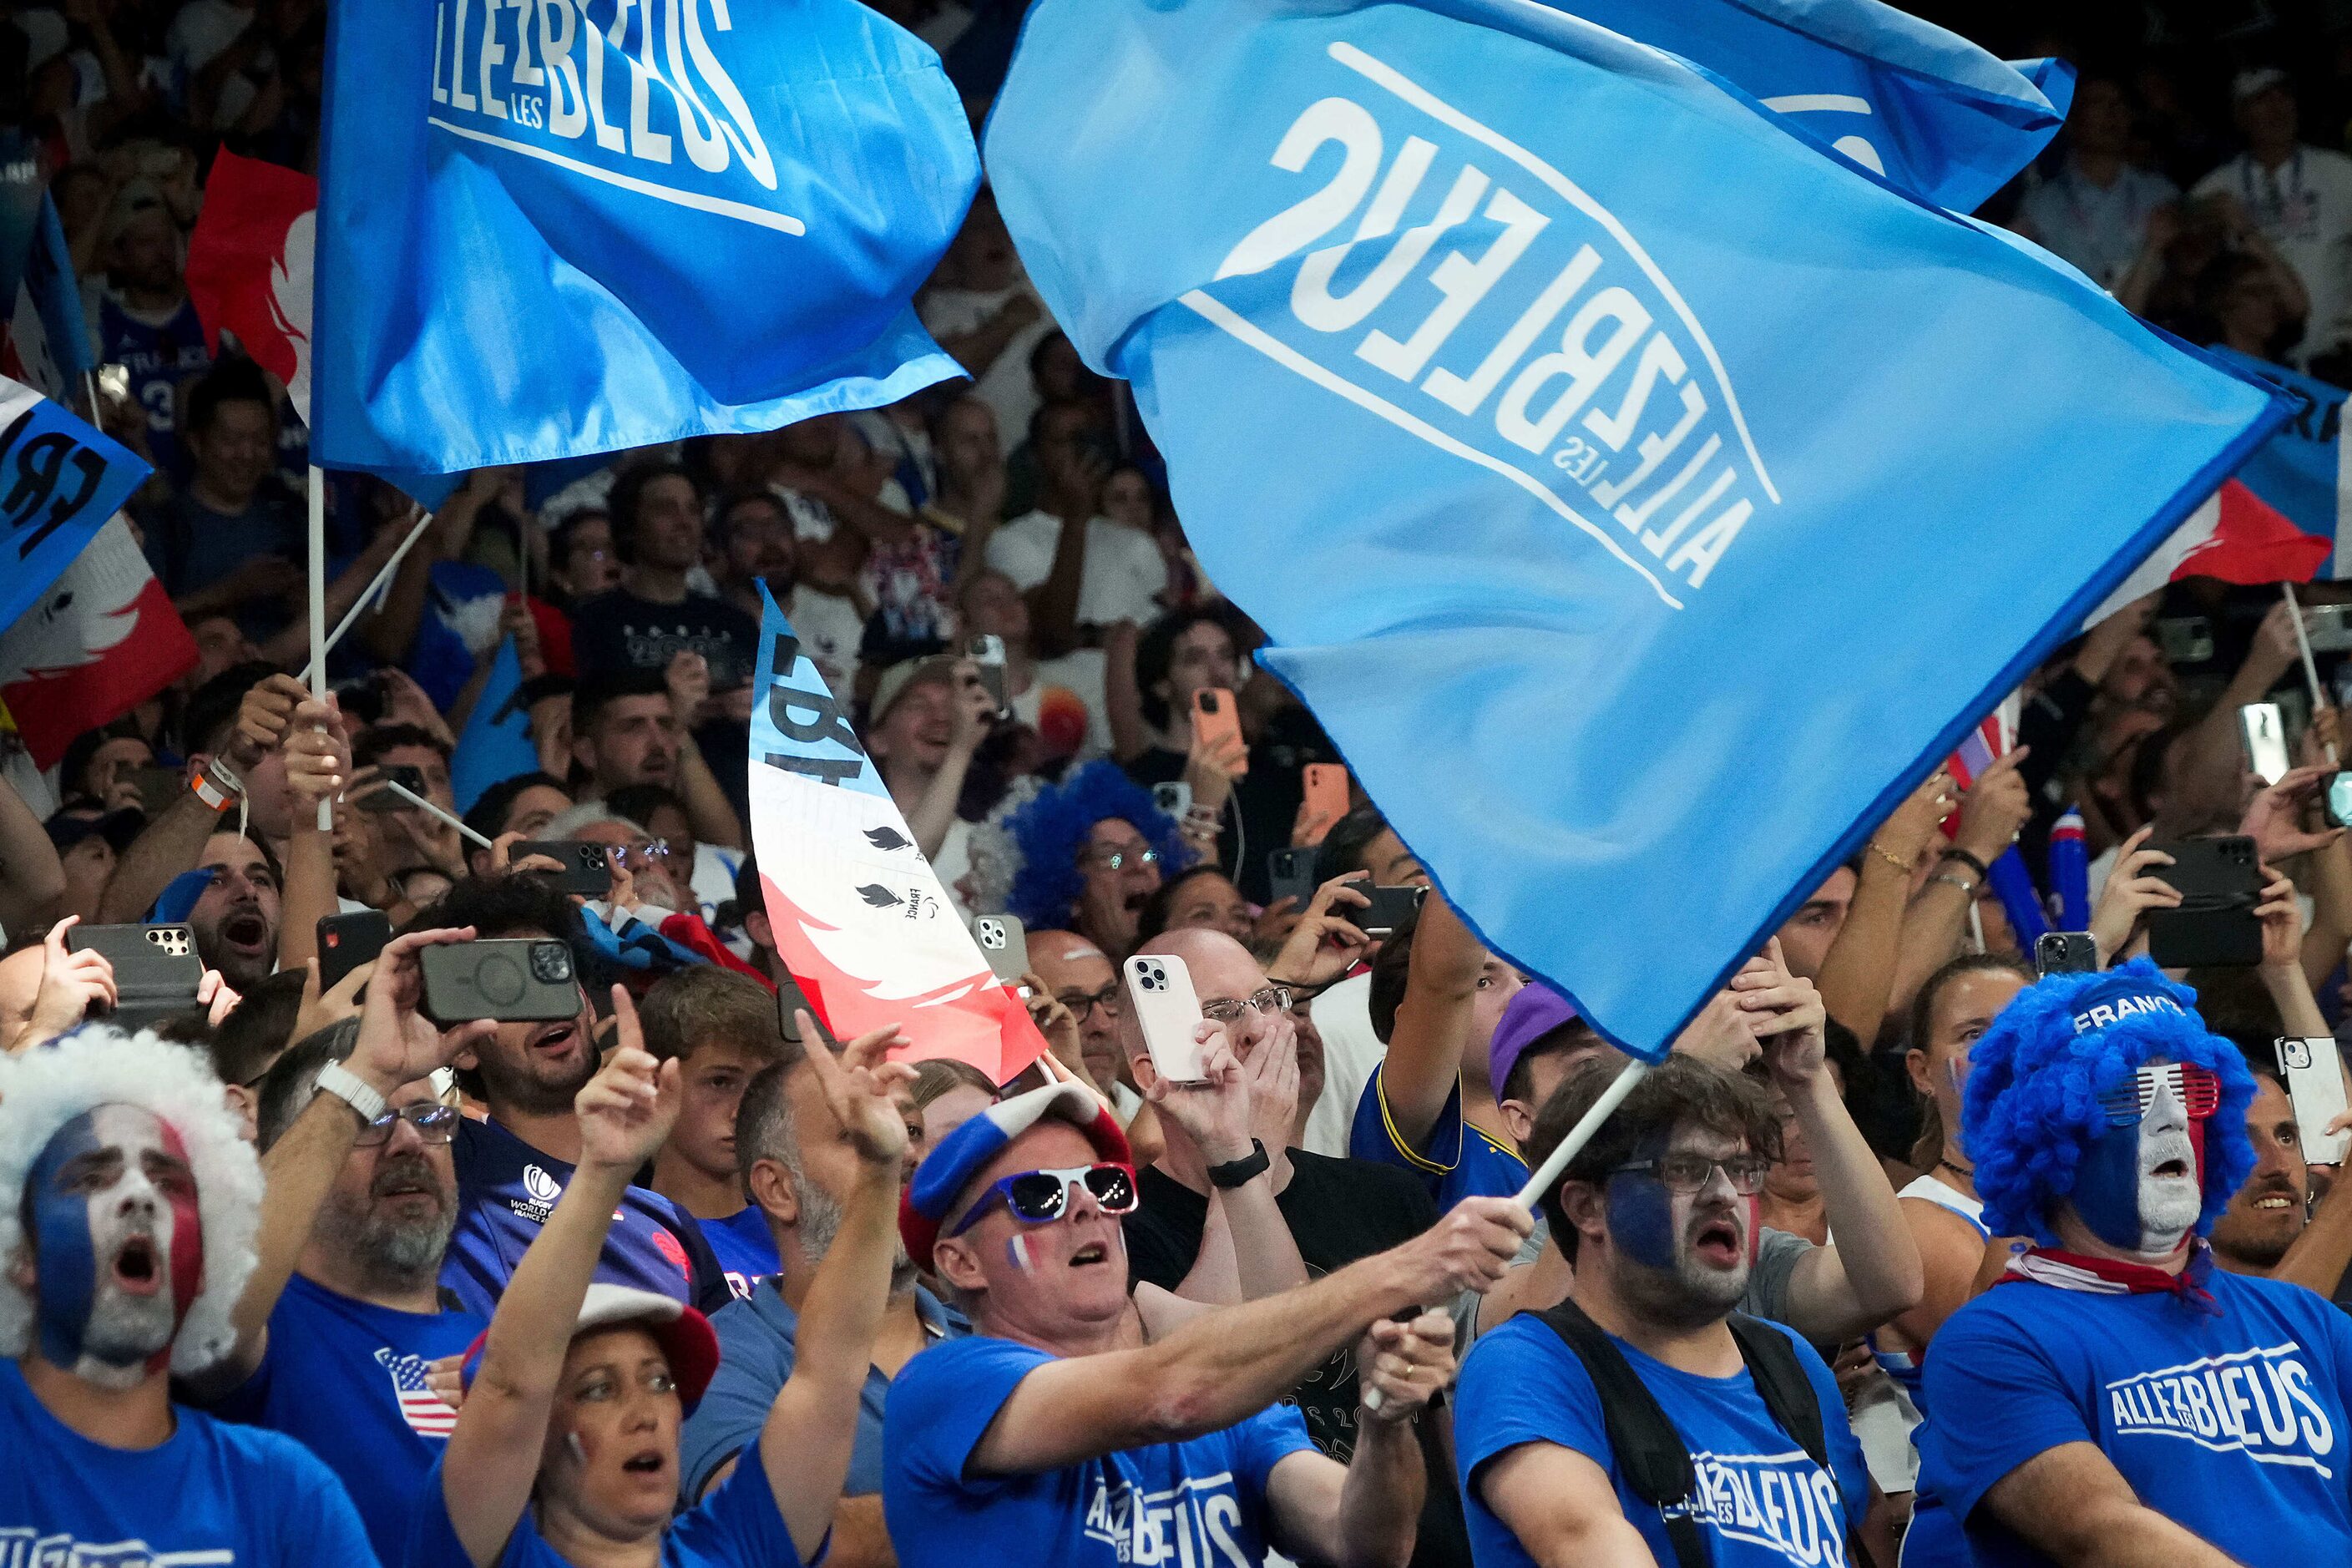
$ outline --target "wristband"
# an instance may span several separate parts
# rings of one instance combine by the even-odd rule
[[[1205,1173],[1213,1187],[1222,1190],[1232,1190],[1244,1185],[1270,1169],[1270,1157],[1262,1141],[1252,1138],[1253,1152],[1250,1155],[1221,1164],[1208,1167]]]
[[[1927,879],[1930,884],[1940,883],[1956,887],[1972,900],[1975,897],[1980,883],[1972,884],[1962,877],[1940,872]]]
[[[1965,849],[1954,846],[1943,849],[1938,856],[1938,861],[1957,860],[1972,869],[1980,879],[1989,879],[1989,868],[1985,862]]]
[[[244,786],[236,773],[224,761],[216,757],[209,760],[205,768],[192,783],[192,790],[206,806],[217,813],[225,813],[239,801],[244,794]]]
[[[362,1126],[369,1125],[386,1113],[388,1107],[386,1099],[339,1062],[331,1062],[320,1068],[315,1080],[316,1088],[344,1100],[360,1117]]]

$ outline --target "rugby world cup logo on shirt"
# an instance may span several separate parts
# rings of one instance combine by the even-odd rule
[[[1232,245],[1210,286],[1184,293],[1181,302],[1248,347],[1435,448],[1515,483],[1595,542],[1675,609],[1700,589],[1758,512],[1780,501],[1712,341],[1673,282],[1610,209],[1550,163],[1359,47],[1335,41],[1327,54],[1345,73],[1340,89],[1306,103],[1267,153],[1272,166],[1292,176],[1289,205],[1267,213]],[[1267,282],[1287,290],[1283,305],[1262,303]]]
[[[2315,1394],[2301,1346],[2290,1343],[2209,1357],[2106,1383],[2110,1419],[2117,1439],[2150,1436],[2184,1440],[2217,1453],[2241,1453],[2258,1463],[2305,1468],[2332,1480],[2330,1463],[2336,1437],[2327,1408]]]
[[[521,1201],[509,1201],[509,1208],[519,1215],[541,1224],[545,1223],[562,1191],[561,1184],[546,1170],[533,1163],[525,1165],[521,1178],[525,1197]]]
[[[794,235],[806,232],[803,219],[774,209],[778,178],[773,157],[744,97],[722,59],[722,45],[733,26],[729,0],[437,0],[430,124],[440,132],[518,153],[644,196]]]

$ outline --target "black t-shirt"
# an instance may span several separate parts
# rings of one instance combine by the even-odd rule
[[[759,626],[753,618],[725,600],[692,595],[678,604],[656,604],[619,588],[577,605],[572,615],[575,662],[582,678],[621,669],[664,671],[676,653],[684,649],[702,654],[709,666],[711,691],[719,693],[751,682],[757,664]]]
[[[1261,904],[1268,900],[1270,886],[1267,852],[1289,846],[1295,818],[1303,797],[1303,780],[1298,767],[1281,768],[1253,752],[1250,771],[1235,783],[1232,802],[1223,818],[1219,843],[1220,868],[1248,900]],[[1185,754],[1155,745],[1124,765],[1131,780],[1144,786],[1183,780],[1186,763]]]
[[[1424,1184],[1406,1171],[1290,1149],[1293,1178],[1276,1199],[1311,1279],[1366,1257],[1402,1244],[1437,1223],[1439,1213]],[[1132,1279],[1173,1290],[1197,1258],[1207,1214],[1207,1200],[1155,1168],[1146,1168],[1139,1177],[1139,1208],[1124,1222]],[[1359,1393],[1354,1345],[1350,1343],[1306,1377],[1294,1396],[1310,1436],[1321,1451],[1344,1464],[1352,1454]],[[1463,1515],[1449,1461],[1429,1422],[1422,1423],[1428,1491],[1412,1563],[1419,1568],[1466,1568],[1471,1560]]]

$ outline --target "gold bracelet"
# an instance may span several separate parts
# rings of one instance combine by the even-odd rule
[[[1867,850],[1906,877],[1913,873],[1916,861],[1906,861],[1882,847],[1874,838],[1867,843]]]

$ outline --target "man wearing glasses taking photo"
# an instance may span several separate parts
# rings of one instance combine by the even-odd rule
[[[262,1081],[258,1113],[266,1184],[256,1268],[234,1315],[240,1337],[228,1357],[205,1374],[192,1401],[226,1419],[280,1431],[301,1441],[345,1482],[380,1560],[399,1562],[415,1507],[457,1415],[436,1387],[457,1388],[454,1361],[487,1325],[482,1318],[446,1304],[437,1279],[458,1208],[451,1142],[460,1113],[434,1098],[430,1075],[496,1027],[477,1022],[443,1033],[417,1014],[420,949],[473,937],[469,928],[395,937],[374,963],[362,1015],[317,1031],[289,1048]]]

